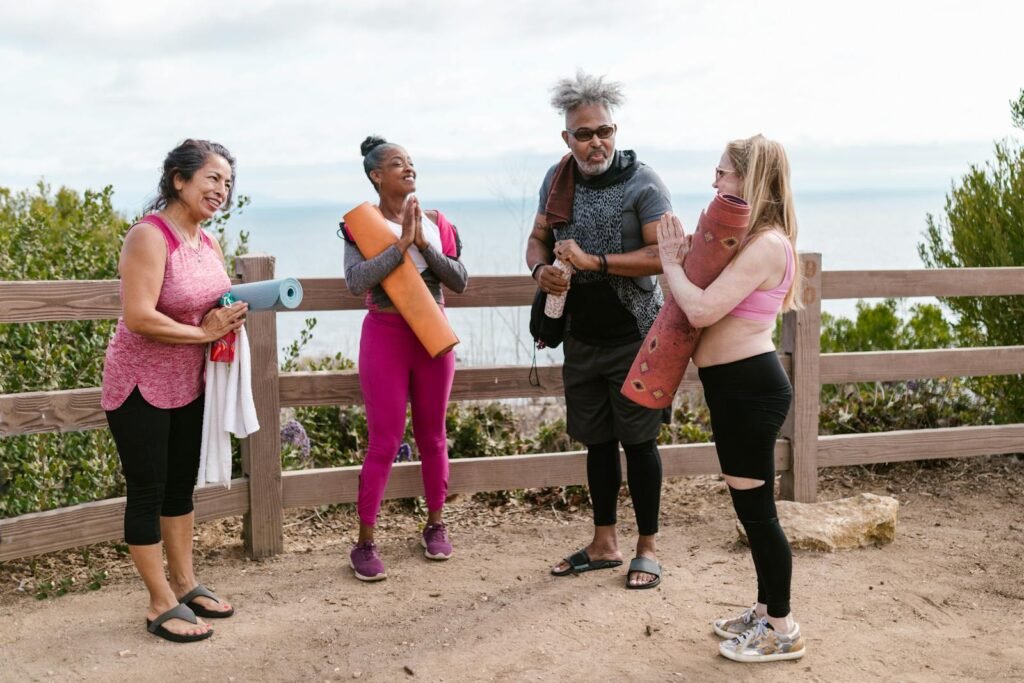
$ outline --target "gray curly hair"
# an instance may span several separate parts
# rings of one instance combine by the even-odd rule
[[[584,105],[599,104],[611,110],[621,105],[624,101],[623,87],[622,83],[617,81],[605,82],[604,76],[594,76],[578,70],[574,79],[566,78],[560,79],[552,89],[552,96],[550,102],[555,109],[564,114]]]

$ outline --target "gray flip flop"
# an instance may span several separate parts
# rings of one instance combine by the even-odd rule
[[[208,638],[213,634],[212,629],[200,634],[195,635],[177,634],[163,627],[164,623],[171,619],[178,619],[195,624],[199,624],[195,613],[187,606],[183,604],[179,604],[152,620],[146,619],[147,629],[150,633],[169,641],[181,643],[194,642]]]
[[[225,611],[213,610],[207,608],[194,601],[198,597],[204,597],[213,600],[219,604],[222,601],[213,593],[203,585],[199,584],[193,589],[179,600],[180,604],[185,605],[193,611],[196,616],[204,618],[226,618],[231,616],[235,613],[233,608]]]

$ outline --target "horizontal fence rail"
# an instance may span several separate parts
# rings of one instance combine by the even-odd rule
[[[814,500],[818,468],[1019,452],[1024,451],[1024,424],[818,436],[818,391],[825,384],[1024,374],[1024,346],[819,354],[821,299],[940,296],[1024,296],[1024,268],[822,271],[818,254],[799,254],[806,279],[804,310],[785,315],[780,358],[795,387],[794,409],[775,448],[784,495],[801,500]],[[246,549],[256,558],[281,552],[281,509],[356,501],[359,466],[282,472],[277,437],[270,432],[243,441],[243,478],[233,481],[231,488],[209,487],[196,490],[196,513],[198,521],[245,515]],[[253,314],[249,334],[254,351],[254,388],[259,391],[261,422],[271,425],[282,407],[362,404],[357,371],[279,372],[278,367],[275,313]],[[121,538],[124,500],[119,498],[0,520],[0,561]],[[120,313],[118,281],[55,281],[51,282],[0,282],[0,324],[115,319]],[[585,452],[569,452],[452,459],[449,489],[452,493],[574,485],[586,482]],[[46,432],[66,432],[107,427],[97,387],[0,395],[0,450],[5,437]],[[501,365],[457,368],[450,400],[463,401],[561,397],[563,393],[561,365],[540,366],[533,383],[527,366]],[[445,292],[448,308],[530,305],[537,285],[528,275],[474,277],[464,293]],[[302,278],[304,298],[299,311],[361,310],[364,298],[350,295],[341,278]],[[713,443],[661,446],[665,476],[719,473]],[[422,495],[419,463],[396,463],[385,496],[392,499]],[[249,255],[238,258],[241,282],[273,278],[273,257]],[[700,391],[695,368],[689,366],[680,391]]]
[[[898,297],[943,297],[1024,295],[1024,267],[916,270],[866,270],[822,271],[821,299],[831,299]],[[22,282],[0,282],[0,323],[15,323],[74,320],[116,319],[120,314],[118,281],[26,281]],[[537,284],[527,275],[474,276],[463,294],[445,291],[446,307],[522,306],[531,303]],[[360,310],[365,307],[364,298],[350,294],[342,278],[299,278],[305,295],[297,311]]]
[[[0,562],[24,556],[121,538],[125,501],[124,497],[88,503],[0,521]],[[574,452],[453,459],[450,464],[449,494],[485,491],[577,485],[586,483],[586,452]],[[282,472],[282,501],[285,508],[320,506],[338,503],[351,503],[357,501],[359,466]],[[244,514],[248,511],[249,483],[247,479],[235,479],[230,489],[212,486],[196,489],[196,521],[205,521]],[[720,473],[713,444],[689,444],[661,447],[664,476],[678,476]],[[395,463],[385,494],[388,499],[414,497],[422,494],[420,463]],[[780,472],[790,469],[790,449],[786,441],[776,443],[776,467]]]
[[[928,297],[946,297],[1024,295],[1024,267],[1007,267],[1003,268],[969,268],[913,270],[865,270],[823,271],[822,276],[822,299],[829,299]]]

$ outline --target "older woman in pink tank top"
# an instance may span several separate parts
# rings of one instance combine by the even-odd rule
[[[744,198],[751,207],[750,228],[737,256],[706,289],[700,289],[687,279],[682,264],[690,245],[678,218],[668,213],[659,224],[659,249],[664,271],[676,303],[695,327],[704,328],[692,360],[698,368],[710,414],[716,450],[737,516],[747,532],[757,579],[756,604],[739,615],[715,620],[713,630],[724,639],[719,646],[720,654],[735,661],[756,662],[801,658],[805,652],[804,641],[790,610],[792,552],[777,517],[774,499],[774,446],[793,399],[791,384],[779,361],[772,337],[778,312],[796,306],[799,282],[795,249],[797,229],[787,158],[781,145],[758,135],[729,143],[719,162],[713,186],[720,192]]]
[[[221,247],[200,228],[221,209],[230,205],[234,178],[234,160],[222,145],[201,140],[187,140],[167,155],[157,197],[148,208],[151,212],[128,230],[119,261],[122,314],[105,356],[101,402],[116,444],[126,480],[125,539],[134,563],[148,590],[147,631],[173,642],[190,642],[208,638],[213,631],[202,618],[223,618],[233,615],[233,608],[201,585],[195,577],[192,556],[194,518],[192,496],[198,472],[202,429],[205,355],[209,343],[242,326],[247,305],[243,303],[218,309],[217,299],[231,287]],[[162,549],[166,548],[169,577],[164,572]]]

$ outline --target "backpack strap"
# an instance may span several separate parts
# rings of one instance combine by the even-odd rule
[[[439,230],[442,246],[442,250],[445,255],[458,259],[461,255],[462,248],[462,244],[456,228],[439,210],[435,210],[437,215],[437,223]]]

